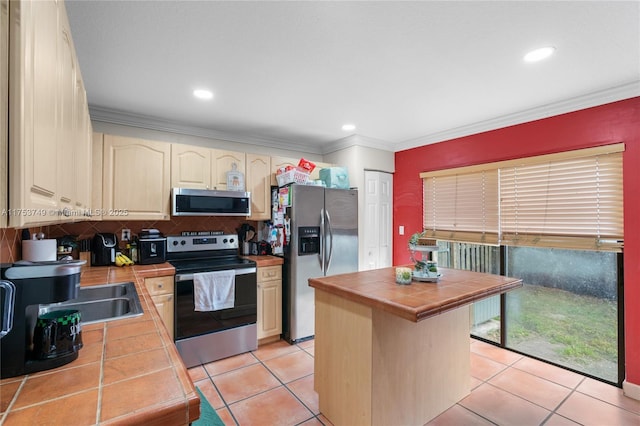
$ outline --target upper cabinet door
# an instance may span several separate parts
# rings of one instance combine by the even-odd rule
[[[12,214],[9,225],[16,227],[35,222],[50,222],[58,219],[57,136],[57,104],[58,8],[55,2],[11,2],[10,4],[10,15],[21,17],[10,21],[10,125],[9,173],[12,178],[11,182],[9,207]],[[35,219],[30,213],[37,213]]]
[[[103,182],[103,212],[102,219],[107,220],[170,220],[170,169],[171,145],[167,143],[110,135],[104,135]]]
[[[102,133],[92,132],[91,161],[91,187],[90,212],[92,220],[102,220],[103,194],[103,142],[104,136]]]
[[[211,182],[211,162],[212,150],[209,148],[173,143],[171,146],[171,187],[175,187],[197,189],[209,189],[212,187]]]
[[[75,203],[76,209],[85,213],[85,218],[90,215],[90,209],[92,205],[92,184],[93,180],[92,159],[92,152],[93,146],[92,137],[93,133],[87,103],[86,92],[81,77],[76,77],[76,97],[74,117],[75,121],[76,133],[75,137],[76,141],[76,196]],[[102,168],[98,169],[101,173]]]
[[[58,61],[60,65],[58,79],[58,116],[60,124],[58,128],[58,141],[57,160],[59,165],[69,164],[69,169],[61,168],[57,174],[58,182],[58,202],[63,209],[71,209],[75,208],[77,178],[74,171],[81,158],[76,158],[77,153],[77,146],[79,141],[77,137],[78,132],[77,123],[75,119],[76,87],[76,66],[70,30],[66,22],[66,17],[62,15],[59,18],[59,29],[58,42],[59,52]]]
[[[86,183],[90,178],[88,166],[84,166],[90,152],[90,125],[84,92],[79,97],[78,88],[81,78],[63,1],[15,1],[9,2],[9,175],[9,201],[8,210],[10,214],[9,226],[21,227],[87,219],[85,207],[90,196],[87,192],[88,186],[79,188],[79,182]]]
[[[8,89],[9,71],[8,67],[9,59],[9,37],[8,10],[9,4],[8,0],[0,0],[0,99],[3,99],[0,103],[0,188],[6,195],[8,187],[8,119]],[[5,211],[8,206],[8,201],[6,197],[0,197],[0,211]],[[3,213],[0,217],[0,228],[7,227],[7,215]]]
[[[246,175],[246,190],[251,192],[251,215],[247,220],[271,220],[271,214],[270,177],[270,157],[267,155],[259,155],[246,153],[247,162]]]
[[[236,170],[244,174],[245,174],[245,152],[226,151],[217,149],[213,150],[212,163],[211,169],[213,178],[212,179],[213,188],[219,190],[227,190],[227,172],[232,171],[235,163]],[[246,187],[246,179],[245,181],[245,189]]]

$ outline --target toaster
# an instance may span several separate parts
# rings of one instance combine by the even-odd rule
[[[153,264],[164,263],[166,259],[166,248],[167,250],[166,238],[157,229],[143,229],[139,235],[138,246],[138,263],[143,264]]]

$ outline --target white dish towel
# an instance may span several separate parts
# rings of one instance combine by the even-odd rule
[[[195,273],[193,278],[194,284],[194,311],[212,311],[231,308],[234,308],[235,290],[235,270],[226,270],[224,271],[219,271],[200,273]]]

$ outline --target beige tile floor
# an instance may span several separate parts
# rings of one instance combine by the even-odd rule
[[[619,425],[640,425],[640,401],[625,397],[620,389],[566,370],[475,340],[471,338],[471,394],[430,422],[429,425],[547,425],[551,426],[574,425],[614,426]],[[193,368],[188,371],[195,384],[200,388],[226,425],[332,425],[319,411],[317,395],[313,389],[313,370],[314,340],[293,345],[280,341],[260,347],[254,351]]]

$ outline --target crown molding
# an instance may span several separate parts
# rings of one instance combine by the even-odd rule
[[[171,121],[137,114],[127,113],[111,109],[93,106],[89,106],[90,116],[92,121],[101,122],[158,131],[227,141],[237,143],[255,145],[284,150],[291,150],[294,143],[297,150],[314,154],[324,154],[318,146],[300,144],[299,142],[286,141],[248,135],[234,134],[219,131],[211,129],[194,126],[190,126]]]
[[[506,127],[622,100],[640,96],[640,79],[626,84],[561,101],[470,124],[397,143],[389,142],[361,135],[355,134],[320,145],[301,144],[297,141],[287,141],[267,138],[251,135],[233,134],[195,126],[189,126],[175,122],[93,106],[89,107],[91,119],[95,121],[172,133],[227,141],[236,143],[262,146],[275,149],[290,150],[295,146],[296,150],[321,155],[330,153],[357,145],[377,149],[395,152]]]
[[[357,134],[354,134],[323,145],[323,154],[328,154],[339,150],[348,148],[352,146],[361,146],[383,150],[390,151],[395,151],[392,143],[377,139]]]
[[[618,86],[565,100],[548,104],[495,118],[431,134],[418,138],[409,140],[395,144],[392,150],[395,152],[444,141],[462,137],[545,118],[622,100],[640,96],[640,79],[632,82]]]

